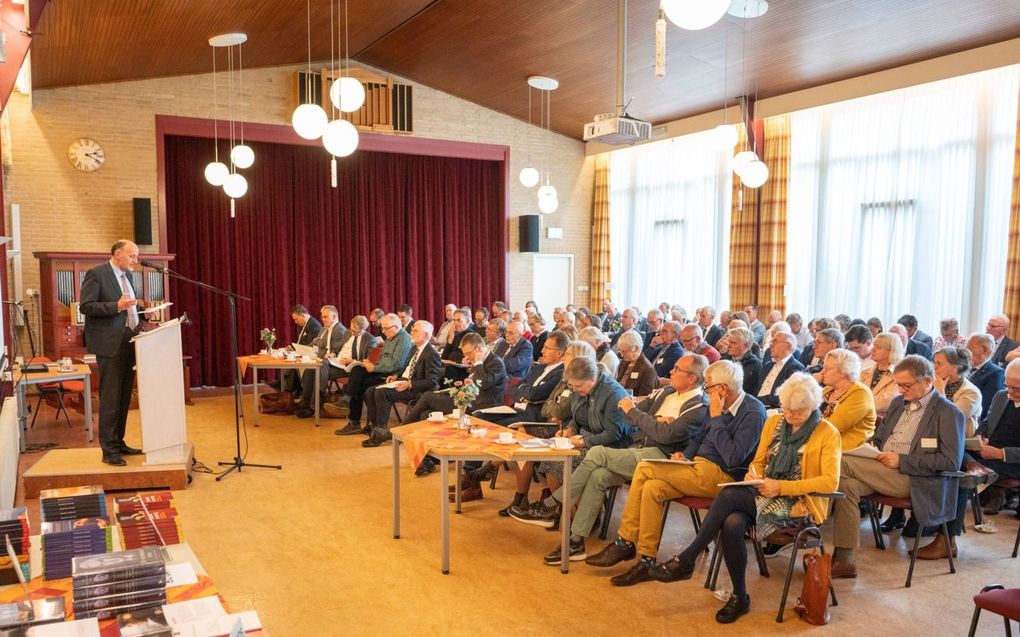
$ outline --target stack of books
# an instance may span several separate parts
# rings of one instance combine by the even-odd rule
[[[95,617],[100,620],[112,619],[120,614],[161,606],[166,603],[166,554],[156,546],[97,555],[78,557],[73,560],[72,579],[73,610],[76,618]]]
[[[95,485],[44,490],[40,492],[40,508],[42,520],[40,531],[42,544],[43,570],[43,579],[54,579],[70,577],[73,557],[108,552],[112,547],[112,531],[107,514],[105,495],[102,487]]]
[[[4,634],[17,635],[31,634],[27,629],[34,626],[59,622],[63,622],[65,618],[65,600],[63,595],[49,598],[29,600],[6,604],[0,604],[0,633]]]
[[[40,507],[42,522],[48,522],[67,520],[72,520],[89,517],[105,517],[107,513],[105,496],[102,486],[92,486],[72,487],[44,490],[40,492]]]
[[[177,544],[183,541],[177,512],[173,505],[173,495],[168,491],[155,493],[137,494],[132,496],[118,497],[114,499],[115,519],[120,526],[125,548],[129,549],[147,546],[160,546]]]
[[[15,568],[20,568],[24,574],[25,565],[29,562],[29,546],[30,529],[25,506],[12,509],[0,510],[0,586],[15,584],[19,582]],[[9,555],[6,544],[9,541],[13,550],[14,558]]]

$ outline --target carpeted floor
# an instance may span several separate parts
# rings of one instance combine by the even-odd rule
[[[707,560],[702,561],[692,581],[669,584],[650,582],[627,588],[612,587],[607,579],[627,568],[595,569],[578,561],[567,576],[543,564],[542,556],[557,544],[559,535],[495,515],[513,494],[512,476],[501,474],[498,487],[451,518],[452,574],[442,575],[439,568],[438,474],[416,479],[402,457],[402,538],[392,539],[391,447],[363,449],[360,436],[338,437],[332,431],[344,421],[323,419],[321,428],[293,417],[261,416],[261,427],[246,426],[247,461],[283,465],[283,471],[247,468],[216,483],[211,475],[198,473],[189,489],[176,494],[185,536],[226,599],[235,610],[256,609],[273,637],[324,635],[494,634],[646,635],[689,634],[775,635],[819,631],[860,636],[966,634],[973,610],[972,597],[987,582],[1020,587],[1020,559],[1009,558],[1018,523],[1012,514],[993,517],[1001,531],[989,536],[972,530],[961,538],[957,575],[949,575],[947,562],[917,562],[912,589],[903,588],[908,562],[905,543],[892,534],[887,552],[875,549],[869,528],[863,523],[858,580],[836,580],[838,603],[828,627],[818,629],[799,620],[791,610],[803,580],[795,573],[785,624],[774,622],[785,574],[785,560],[769,560],[772,578],[761,578],[751,560],[748,579],[753,611],[730,627],[717,624],[713,616],[721,604],[702,586]],[[228,395],[199,398],[187,409],[189,433],[198,460],[211,467],[234,456],[233,399]],[[86,445],[81,429],[52,420],[52,410],[45,407],[27,442],[53,441],[71,447]],[[688,511],[678,506],[672,511],[659,558],[672,557],[693,535]],[[1002,635],[1001,618],[985,615],[978,635]],[[138,443],[137,412],[131,412],[128,443]],[[597,551],[604,543],[594,536],[588,539],[588,552]],[[42,454],[23,454],[22,472]],[[37,501],[30,502],[33,527],[38,528]],[[622,490],[614,514],[619,516],[626,493]]]

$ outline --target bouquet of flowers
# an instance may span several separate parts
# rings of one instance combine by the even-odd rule
[[[478,396],[480,392],[480,386],[469,378],[462,381],[458,380],[454,382],[447,378],[445,381],[446,388],[440,391],[451,395],[455,408],[460,409],[462,414],[466,413],[471,404]]]
[[[267,348],[271,349],[276,340],[276,328],[262,328],[260,332],[260,340],[266,344]]]

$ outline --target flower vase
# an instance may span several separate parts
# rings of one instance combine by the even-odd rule
[[[268,357],[272,357],[274,353],[274,350],[271,344],[267,343],[266,342],[267,347],[266,350]]]
[[[468,430],[470,427],[470,423],[467,412],[467,407],[460,407],[460,414],[458,418],[457,425],[458,430]]]

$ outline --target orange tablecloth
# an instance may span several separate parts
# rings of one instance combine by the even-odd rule
[[[435,449],[440,449],[445,452],[457,452],[487,454],[505,461],[510,459],[521,448],[517,444],[501,444],[496,442],[501,432],[512,432],[515,440],[521,440],[535,438],[528,434],[471,417],[472,427],[487,427],[485,438],[478,438],[470,435],[468,431],[458,430],[454,420],[448,420],[443,423],[429,423],[405,435],[402,442],[413,466],[417,468],[429,452]]]
[[[320,361],[307,362],[303,362],[299,359],[294,361],[289,361],[285,359],[275,358],[269,355],[255,354],[254,355],[238,356],[238,362],[240,369],[241,377],[245,374],[249,365],[255,365],[260,367],[267,366],[272,366],[276,368],[286,368],[303,369],[318,365]]]

